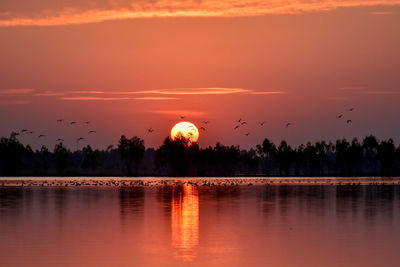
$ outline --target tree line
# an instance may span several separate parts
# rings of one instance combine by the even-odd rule
[[[179,137],[174,140],[167,137],[159,148],[146,148],[143,139],[136,136],[129,138],[122,135],[116,148],[110,147],[106,150],[92,149],[89,145],[78,151],[71,151],[61,143],[56,144],[52,151],[43,145],[39,150],[34,150],[28,145],[24,145],[14,136],[0,139],[0,176],[7,176],[98,176],[237,176],[393,176],[400,175],[400,146],[396,146],[392,139],[379,141],[374,135],[364,137],[363,141],[340,139],[335,142],[320,141],[313,143],[309,142],[292,148],[284,139],[277,145],[267,139],[253,148],[246,150],[234,145],[228,146],[219,143],[201,149],[197,143],[191,143],[183,137]]]

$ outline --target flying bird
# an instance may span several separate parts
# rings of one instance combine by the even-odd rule
[[[34,131],[30,131],[27,133],[31,134],[34,134]]]
[[[246,125],[248,123],[244,121],[240,123],[242,124],[240,125]]]
[[[149,128],[147,129],[148,133],[150,133],[154,132],[154,129],[153,128]]]
[[[41,134],[37,137],[40,138],[46,137],[46,135]]]
[[[56,140],[56,142],[64,142],[64,140],[59,138],[59,139]]]
[[[245,134],[245,136],[249,136],[251,134],[249,132]]]
[[[89,134],[96,133],[96,131],[92,130],[87,133]]]
[[[292,125],[292,123],[288,123],[287,122],[286,127],[288,127]]]
[[[354,109],[355,108],[350,108],[349,111],[353,111]]]
[[[70,125],[77,124],[77,122],[76,121],[72,121],[70,124]]]
[[[28,132],[28,130],[26,129],[22,129],[21,132],[22,133]]]
[[[259,122],[259,125],[262,126],[265,124],[265,121],[261,122]]]
[[[87,124],[90,124],[92,122],[89,121],[87,121],[83,123]]]
[[[350,119],[346,121],[347,124],[352,123],[352,119],[351,121]]]
[[[336,117],[339,119],[343,117],[343,114],[340,114]]]
[[[63,119],[59,119],[58,118],[57,122],[61,123],[65,121]]]
[[[15,131],[11,132],[10,137],[10,139],[14,139],[20,134],[17,132],[13,132]]]
[[[180,114],[180,119],[184,119],[186,117],[181,115]]]
[[[236,121],[239,123],[241,123],[242,119],[241,117],[239,120]]]
[[[234,128],[234,130],[237,130],[240,126],[241,125],[236,125]]]
[[[210,122],[208,121],[203,121],[204,124],[208,124]]]
[[[206,128],[202,127],[200,127],[199,130],[207,131],[206,130]]]

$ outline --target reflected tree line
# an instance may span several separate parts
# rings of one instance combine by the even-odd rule
[[[283,140],[278,145],[266,139],[260,144],[253,148],[246,150],[234,145],[228,146],[218,143],[214,146],[200,148],[197,143],[191,143],[186,139],[182,137],[171,140],[168,136],[158,149],[145,147],[144,140],[136,136],[129,138],[121,136],[117,147],[104,150],[92,149],[89,145],[78,151],[71,151],[61,143],[56,144],[53,150],[43,146],[38,150],[34,150],[28,145],[23,145],[16,137],[0,138],[0,175],[4,176],[11,175],[83,175],[87,176],[96,175],[108,176],[113,175],[143,176],[147,175],[162,176],[310,176],[391,176],[400,175],[400,146],[396,146],[392,139],[380,141],[372,135],[365,137],[362,141],[341,139],[333,143],[324,141],[303,144],[293,147]]]

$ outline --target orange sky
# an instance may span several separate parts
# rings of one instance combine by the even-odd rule
[[[131,1],[127,0],[79,1],[19,1],[3,0],[0,4],[0,106],[1,136],[9,136],[10,132],[25,128],[35,131],[34,136],[22,135],[19,140],[37,147],[44,143],[52,148],[57,138],[63,138],[68,146],[75,149],[75,138],[82,136],[87,139],[81,144],[102,148],[115,144],[121,134],[137,135],[145,139],[146,146],[158,147],[173,125],[180,120],[179,115],[201,127],[204,120],[210,121],[205,132],[201,131],[199,142],[201,146],[222,142],[226,144],[239,144],[243,147],[253,146],[267,137],[275,141],[285,139],[294,144],[322,139],[330,140],[375,134],[380,138],[392,137],[399,143],[400,127],[398,123],[400,92],[400,52],[400,14],[399,1],[258,1]],[[234,131],[235,121],[241,117],[249,124]],[[344,113],[344,120],[335,119],[338,113]],[[37,134],[47,134],[46,138],[38,140]],[[148,135],[146,129],[151,127],[156,131]],[[345,119],[352,119],[353,125],[346,125]],[[88,136],[88,130],[97,130],[96,134]],[[67,123],[61,124],[55,121],[64,118]],[[92,121],[92,125],[84,125],[82,121]],[[77,125],[67,125],[71,121],[78,121]],[[353,112],[346,111],[351,107],[356,107]],[[286,129],[286,122],[294,124]],[[267,121],[262,127],[257,123]]]

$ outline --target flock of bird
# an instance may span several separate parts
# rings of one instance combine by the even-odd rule
[[[237,129],[242,128],[248,124],[248,123],[241,118],[239,118],[239,119],[235,121],[235,124],[233,128],[234,131],[239,130]],[[260,121],[262,122],[258,122],[259,127],[263,127],[265,125],[266,121]],[[289,127],[293,125],[293,123],[291,122],[286,122],[285,125],[285,127]],[[147,128],[147,132],[149,133],[153,133],[155,130],[152,128]],[[343,114],[339,114],[335,117],[338,119],[344,118],[343,117],[344,115]],[[202,131],[206,131],[206,129],[204,126],[200,126],[198,129]],[[202,121],[203,124],[206,125],[210,123],[210,121]],[[352,123],[352,121],[351,119],[347,119],[346,122],[348,124]],[[354,106],[347,111],[351,112],[355,110]],[[247,138],[251,133],[249,132],[244,133],[244,134]],[[181,120],[185,118],[185,116],[181,115],[179,117]]]
[[[236,186],[263,186],[296,185],[320,185],[343,186],[348,186],[352,187],[364,185],[391,185],[400,184],[400,178],[391,178],[387,177],[370,179],[370,177],[353,179],[354,178],[297,178],[282,178],[272,177],[270,178],[207,178],[185,179],[135,179],[113,178],[83,179],[63,179],[13,179],[1,180],[0,186],[41,187],[114,187],[118,188],[141,187],[179,186],[187,186],[207,188],[216,188]]]
[[[240,128],[244,128],[248,123],[240,117],[239,119],[235,121],[235,124],[233,128],[234,132]],[[11,138],[15,138],[22,134],[28,134],[32,135],[36,132],[24,128],[20,132],[11,132]],[[206,120],[202,121],[202,125],[198,129],[201,131],[207,131],[206,127],[211,121]],[[87,139],[84,137],[76,137],[77,148],[78,148],[80,141]],[[259,127],[263,127],[266,123],[266,121],[257,122]],[[65,123],[65,119],[56,119],[57,123],[61,124]],[[151,127],[146,129],[149,134],[153,133],[155,130]],[[94,129],[87,132],[89,136],[97,133]],[[70,126],[79,124],[77,121],[72,121],[68,123]],[[338,120],[344,118],[344,115],[341,113],[336,116]],[[289,127],[293,125],[292,122],[286,122],[284,127]],[[37,137],[39,139],[47,137],[45,134],[39,134]],[[90,125],[92,121],[85,121],[81,123],[85,125]],[[351,124],[353,120],[349,119],[346,119],[346,124]],[[59,143],[64,141],[64,139],[59,138],[55,141]],[[247,137],[252,133],[248,132],[243,133]],[[111,144],[106,150],[110,150],[114,147]],[[186,117],[180,114],[179,118],[182,120]],[[351,112],[356,109],[353,107],[347,110]]]
[[[22,131],[16,132],[15,131],[11,133],[11,138],[15,138],[20,135],[23,134],[31,134],[29,135],[35,134],[35,132],[31,130],[25,129],[20,130]],[[75,139],[77,143],[77,147],[79,146],[79,142],[86,139],[83,137],[78,137]],[[48,136],[44,134],[40,134],[36,137],[39,139],[45,138]],[[56,122],[60,124],[66,123],[65,122],[65,120],[63,119],[57,119]],[[69,126],[76,125],[79,123],[77,121],[73,121],[69,122]],[[95,130],[91,130],[86,133],[89,135],[91,135],[97,133]],[[57,138],[56,141],[57,143],[61,143],[65,140],[61,138]],[[91,123],[91,121],[86,121],[82,123],[86,125],[90,125]]]

